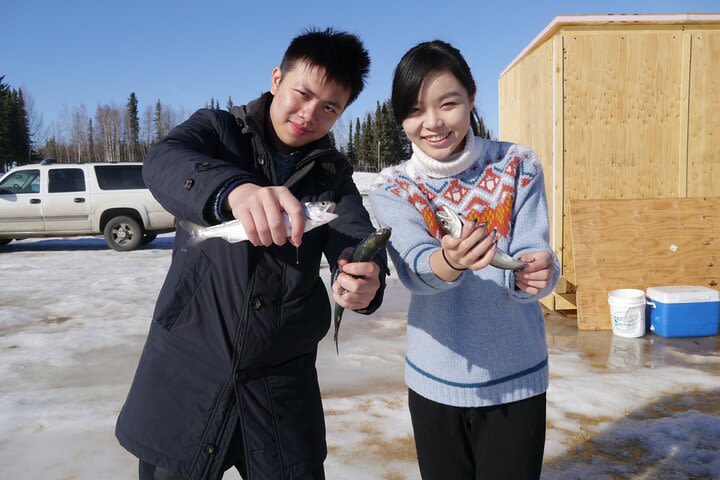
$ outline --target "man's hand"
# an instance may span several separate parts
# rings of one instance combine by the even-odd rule
[[[247,183],[234,188],[225,199],[225,207],[231,210],[234,217],[241,222],[251,243],[256,246],[262,245],[269,246],[273,244],[284,245],[287,240],[287,234],[283,217],[283,211],[288,214],[291,224],[291,243],[297,247],[301,244],[305,221],[305,217],[301,204],[287,188],[279,186],[269,187],[261,187],[251,183]]]
[[[374,298],[380,286],[380,279],[379,281],[380,270],[379,266],[373,261],[365,262],[357,262],[351,263],[346,259],[341,258],[338,262],[338,267],[341,272],[337,277],[331,288],[335,302],[342,307],[353,310],[366,308]]]
[[[553,256],[548,252],[542,251],[523,254],[518,258],[522,261],[526,263],[525,269],[514,272],[516,287],[522,291],[531,295],[536,295],[547,286],[553,277],[555,271],[553,261]]]

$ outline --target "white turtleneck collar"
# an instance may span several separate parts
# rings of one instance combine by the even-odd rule
[[[471,128],[465,136],[465,144],[462,151],[450,156],[446,159],[441,161],[435,159],[428,155],[419,147],[411,142],[413,153],[409,161],[409,166],[414,172],[434,178],[442,178],[454,176],[464,171],[472,165],[473,165],[480,155],[483,143],[475,141],[475,137]]]

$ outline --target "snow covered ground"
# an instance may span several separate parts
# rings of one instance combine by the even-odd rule
[[[156,297],[170,262],[172,234],[167,234],[143,249],[123,254],[109,250],[101,238],[26,240],[12,243],[0,250],[0,479],[126,480],[136,477],[137,461],[117,444],[113,434],[115,419],[125,398],[142,347]],[[547,313],[551,380],[548,395],[548,429],[543,479],[720,479],[720,342],[719,338],[669,339],[653,336],[636,339],[618,338],[607,332],[577,332],[574,320]],[[329,451],[326,467],[328,479],[419,479],[403,378],[407,294],[394,275],[390,279],[385,304],[370,318],[346,311],[341,332],[340,357],[336,356],[331,333],[321,342],[318,363],[326,415]],[[229,471],[224,478],[239,479],[237,472]],[[358,179],[360,189],[370,179]]]

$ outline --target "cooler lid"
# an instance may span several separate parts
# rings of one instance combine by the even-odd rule
[[[659,301],[665,303],[680,303],[705,302],[720,301],[720,292],[711,288],[700,286],[661,286],[659,287],[651,287],[647,288],[647,295],[650,299]]]

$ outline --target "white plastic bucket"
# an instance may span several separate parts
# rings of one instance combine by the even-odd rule
[[[642,337],[645,333],[646,327],[645,312],[646,300],[644,291],[635,289],[620,289],[611,291],[608,293],[608,300],[610,308],[612,329],[613,333],[618,336],[630,338]]]

